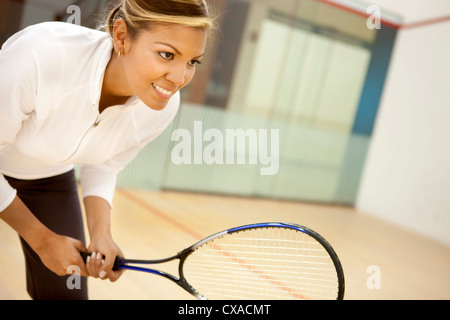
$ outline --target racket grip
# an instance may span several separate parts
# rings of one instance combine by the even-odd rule
[[[113,266],[113,270],[116,271],[120,270],[120,263],[122,259],[122,258],[117,256],[115,259],[114,265]],[[88,256],[91,256],[92,253],[84,252],[80,252],[80,254],[84,262],[86,263]],[[104,259],[104,256],[103,257]]]

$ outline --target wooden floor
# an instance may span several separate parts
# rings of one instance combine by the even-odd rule
[[[228,228],[249,223],[275,221],[296,223],[316,230],[330,242],[339,256],[345,272],[346,288],[345,299],[353,300],[392,299],[450,299],[450,248],[411,233],[348,208],[254,199],[170,192],[153,192],[117,190],[113,213],[113,235],[127,257],[151,259],[164,258],[181,250],[206,236]],[[89,279],[91,299],[148,299],[167,300],[192,299],[189,295],[168,280],[150,274],[128,271],[115,283],[93,279]],[[4,222],[0,221],[0,299],[29,299],[25,289],[24,264],[17,236]],[[367,271],[370,266],[378,266],[380,273],[380,288],[368,289],[367,280],[373,275]],[[170,264],[163,268],[173,272],[176,265]]]

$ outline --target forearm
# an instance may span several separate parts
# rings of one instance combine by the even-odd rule
[[[98,236],[107,236],[111,237],[111,208],[109,204],[106,200],[99,197],[89,196],[84,198],[84,203],[86,215],[87,224],[89,233],[91,240]]]
[[[87,224],[91,242],[87,251],[93,253],[92,258],[87,261],[86,266],[87,270],[91,276],[103,278],[108,277],[111,281],[115,281],[119,278],[123,271],[118,271],[112,270],[116,256],[124,256],[120,249],[115,243],[112,238],[111,229],[111,208],[108,201],[99,197],[89,196],[84,198],[84,203],[85,207]]]
[[[3,211],[0,214],[0,218],[10,226],[37,252],[41,247],[45,245],[45,241],[48,240],[51,235],[55,234],[39,221],[20,199],[16,196],[12,203]]]

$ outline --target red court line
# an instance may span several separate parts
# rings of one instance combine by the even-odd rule
[[[184,232],[190,235],[199,240],[203,239],[204,236],[187,227],[183,224],[177,220],[171,218],[147,202],[127,191],[123,189],[117,189],[116,193],[117,192],[131,201],[137,204],[158,217],[175,226]],[[258,275],[262,278],[281,288],[282,290],[287,292],[297,298],[302,299],[308,299],[306,297],[285,286],[285,285],[271,277],[258,270],[253,266],[248,265],[246,262],[241,259],[235,257],[231,254],[219,248],[223,255],[227,256],[241,264],[244,267],[250,270]]]
[[[212,246],[217,250],[221,252],[221,254],[227,257],[236,262],[246,269],[247,269],[254,273],[263,279],[266,280],[281,289],[281,290],[286,292],[298,299],[305,300],[309,300],[307,297],[297,292],[291,288],[286,286],[281,282],[259,270],[254,266],[247,263],[242,259],[235,256],[231,253],[222,249],[219,245]]]
[[[327,0],[315,0],[321,3],[329,5],[360,16],[367,18],[371,16],[371,15],[365,12],[345,6],[345,5],[334,2]],[[383,25],[385,25],[393,28],[396,29],[400,28],[400,25],[386,20],[381,18],[380,23]]]
[[[412,23],[403,25],[404,26],[400,26],[401,29],[408,29],[413,28],[420,27],[437,23],[448,21],[450,21],[450,16],[443,16],[443,17],[422,21]]]
[[[170,217],[147,202],[127,191],[123,189],[116,190],[122,195],[142,207],[156,216],[162,219],[178,228],[185,233],[190,235],[199,241],[204,238],[204,236],[187,227],[183,224],[179,222],[179,220],[174,219]]]
[[[435,18],[427,20],[415,22],[408,24],[400,24],[389,21],[385,19],[380,19],[380,24],[396,29],[409,29],[428,25],[448,21],[450,21],[450,16],[442,16],[444,17]],[[368,18],[372,15],[367,13],[359,10],[348,7],[342,4],[327,0],[315,0],[317,1],[343,10],[363,17]]]

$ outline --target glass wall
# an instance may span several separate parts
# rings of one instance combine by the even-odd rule
[[[385,72],[388,68],[390,54],[395,37],[386,37],[384,33],[395,34],[392,30],[368,29],[365,18],[333,7],[318,1],[298,0],[267,1],[253,0],[220,1],[222,13],[220,29],[207,61],[184,98],[185,103],[175,125],[194,132],[192,124],[201,118],[204,127],[256,129],[267,128],[279,130],[280,146],[279,170],[275,176],[262,176],[257,165],[214,165],[196,164],[174,165],[168,153],[164,174],[161,178],[163,188],[191,191],[223,193],[327,203],[352,204],[356,196],[378,106],[365,103],[370,92],[380,97],[382,90],[376,91],[376,87],[382,88],[385,78],[379,77],[374,81],[375,74]],[[355,130],[361,126],[360,117],[364,109],[370,109],[368,121],[362,123],[364,131]],[[167,148],[171,151],[178,143],[173,141]],[[251,150],[246,155],[249,160]]]
[[[217,14],[218,29],[211,38],[206,56],[193,81],[182,93],[182,106],[176,120],[165,133],[147,147],[119,176],[119,187],[202,192],[327,203],[352,204],[356,196],[370,138],[395,37],[395,31],[388,28],[368,29],[365,18],[316,0],[209,0],[213,10]],[[59,1],[43,0],[23,1],[1,0],[1,5],[21,17],[17,29],[36,22],[52,20],[68,21],[72,15],[67,6],[75,3],[81,10],[80,24],[94,28],[109,1]],[[241,143],[227,144],[227,135],[241,131]],[[180,148],[186,153],[189,147],[190,161],[177,161],[173,158],[181,155]],[[263,175],[261,169],[271,167],[274,174]],[[12,31],[3,27],[2,35]],[[175,133],[189,133],[182,138]]]

